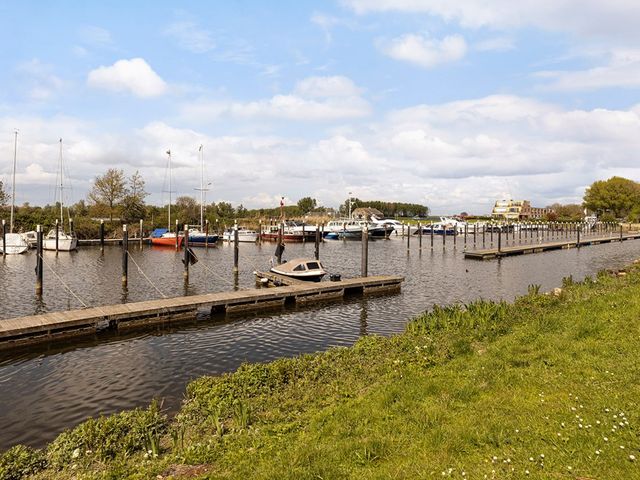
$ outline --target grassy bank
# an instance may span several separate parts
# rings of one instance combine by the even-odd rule
[[[634,267],[619,275],[603,273],[578,285],[567,279],[561,292],[543,296],[532,286],[529,294],[511,304],[483,302],[437,309],[413,321],[404,334],[390,338],[366,337],[351,347],[264,364],[245,365],[233,374],[198,379],[188,386],[185,404],[175,419],[168,421],[155,402],[149,408],[89,421],[62,434],[42,452],[17,446],[0,458],[0,478],[72,479],[77,478],[276,478],[280,479],[389,478],[640,478],[640,360],[640,271]]]

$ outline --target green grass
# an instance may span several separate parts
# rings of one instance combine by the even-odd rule
[[[477,301],[469,305],[437,308],[412,322],[404,334],[389,338],[367,337],[346,348],[263,364],[246,364],[233,374],[198,379],[188,386],[186,400],[178,416],[168,424],[155,408],[93,420],[63,434],[44,451],[13,449],[0,458],[0,478],[21,478],[40,470],[29,478],[254,478],[259,479],[412,478],[548,478],[603,479],[640,478],[640,360],[640,274],[634,267],[624,276],[602,274],[577,285],[568,279],[560,296],[538,294],[536,288],[512,304]]]

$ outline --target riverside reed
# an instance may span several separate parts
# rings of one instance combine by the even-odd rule
[[[230,375],[199,378],[188,385],[184,404],[175,418],[169,421],[156,401],[150,407],[94,419],[63,433],[43,451],[17,446],[0,457],[0,479],[141,478],[252,478],[265,479],[408,478],[508,479],[527,478],[607,479],[640,478],[640,360],[640,271],[634,266],[619,274],[602,273],[577,285],[567,277],[562,290],[546,296],[535,286],[512,304],[478,301],[465,306],[438,307],[409,323],[405,333],[388,338],[364,337],[351,347],[262,364],[246,364]]]

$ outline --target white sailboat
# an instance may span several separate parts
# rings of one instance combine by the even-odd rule
[[[201,177],[200,188],[195,189],[200,191],[200,227],[196,229],[197,228],[190,229],[188,234],[189,238],[189,246],[203,246],[216,243],[220,239],[218,235],[205,232],[204,229],[204,196],[206,191],[208,191],[208,186],[212,183],[208,183],[205,187],[204,180],[204,157],[203,146],[202,143],[199,147],[199,151],[201,167]]]
[[[14,145],[14,153],[12,179],[12,193],[11,198],[12,200],[10,218],[10,232],[4,236],[4,243],[0,243],[0,253],[9,255],[18,254],[22,254],[28,250],[28,244],[22,236],[22,235],[13,232],[14,228],[15,191],[15,183],[17,159],[17,140],[18,130],[15,130]]]
[[[58,230],[56,239],[56,229],[51,229],[43,240],[43,250],[56,250],[56,243],[58,251],[69,251],[77,249],[77,239],[73,233],[68,234],[64,232],[64,215],[63,178],[64,174],[62,150],[62,138],[59,142],[60,147],[59,154],[59,167],[60,183],[59,187],[60,193],[60,227]]]

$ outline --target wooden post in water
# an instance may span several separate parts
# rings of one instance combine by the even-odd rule
[[[41,225],[37,225],[37,239],[36,254],[37,258],[36,267],[36,286],[35,290],[37,295],[42,295],[43,291],[43,234]]]
[[[60,227],[58,218],[57,220],[56,218],[55,229],[55,250],[57,256],[59,249],[59,227]]]
[[[104,220],[100,220],[100,231],[99,229],[100,243],[101,253],[105,252],[104,251]]]
[[[580,248],[580,229],[578,228],[576,228],[577,237],[576,246],[578,248]]]
[[[466,251],[467,244],[468,226],[468,225],[465,220],[464,233],[464,248]]]
[[[494,226],[492,222],[490,230],[490,242],[492,248],[493,246],[493,234]]]
[[[234,273],[239,272],[239,234],[237,222],[234,226],[234,264],[233,271]]]
[[[319,261],[319,251],[320,235],[320,231],[319,226],[320,225],[316,224],[315,239],[315,259]]]
[[[284,235],[284,223],[281,223],[278,228],[277,246],[276,251],[277,262],[279,266],[282,262],[283,237]]]
[[[204,225],[205,233],[205,249],[208,249],[209,231],[209,219],[205,220],[205,227]]]
[[[179,238],[178,225],[179,223],[177,218],[175,221],[175,250],[178,251],[179,249]]]
[[[486,229],[488,224],[484,223],[486,224],[483,226],[482,237],[482,245],[484,249],[485,247],[485,243]]]
[[[139,222],[139,243],[141,251],[143,247],[143,240],[144,236],[143,231],[143,219],[140,219]]]
[[[124,224],[123,227],[122,252],[122,277],[121,279],[122,287],[126,288],[128,284],[128,237],[127,224]]]
[[[457,241],[458,231],[457,226],[454,226],[453,241],[453,246],[454,250],[456,249]]]
[[[422,249],[422,227],[420,223],[418,221],[417,229],[418,227],[418,233],[419,247],[419,251],[423,250]]]
[[[501,251],[501,245],[502,233],[502,229],[501,227],[498,231],[498,253],[502,252]]]
[[[434,247],[434,224],[432,220],[430,223],[430,245],[432,251]]]
[[[476,247],[476,245],[477,229],[478,224],[477,220],[475,224],[474,222],[473,235],[473,242],[474,250]]]
[[[368,229],[366,225],[362,228],[362,248],[361,271],[361,277],[368,277]]]
[[[257,239],[258,244],[261,244],[262,240],[261,242],[262,224],[262,220],[259,220],[258,232]]]
[[[623,228],[622,224],[620,224],[619,229],[619,237],[621,243],[623,239]]]
[[[305,225],[306,227],[305,223],[303,223],[302,228],[302,243],[305,244],[306,242]]]
[[[410,251],[410,247],[411,229],[410,224],[407,224],[407,249],[408,253]]]
[[[324,229],[325,225],[324,221],[321,225],[321,242],[324,243]]]
[[[183,260],[184,266],[183,277],[186,284],[189,280],[189,268],[190,260],[189,243],[188,228],[188,224],[183,225],[183,242],[184,256]],[[177,236],[177,229],[176,234]]]
[[[4,219],[2,219],[2,247],[3,257],[6,256],[6,220]]]

